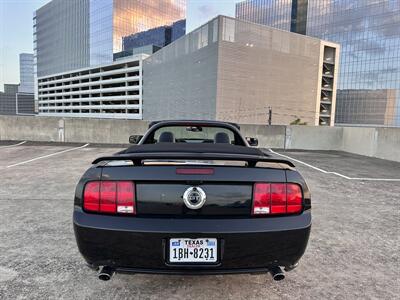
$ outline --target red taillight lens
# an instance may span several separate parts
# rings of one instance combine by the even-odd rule
[[[300,186],[296,184],[292,184],[290,183],[288,184],[287,185],[287,212],[290,213],[297,213],[301,211],[302,209],[302,192]]]
[[[286,214],[293,214],[301,212],[303,199],[301,187],[299,185],[291,183],[286,184],[284,183],[254,183],[253,205],[252,214],[255,215]]]
[[[117,213],[126,214],[135,214],[135,202],[134,183],[129,181],[94,181],[86,184],[83,197],[83,208],[87,211],[107,213],[113,214]]]
[[[110,181],[103,181],[101,182],[100,195],[100,211],[102,212],[111,213],[115,213],[116,211],[116,182]]]
[[[265,214],[269,214],[270,212],[270,184],[268,183],[256,183],[254,186],[253,207],[253,211],[251,212],[255,215]]]
[[[271,214],[282,214],[286,213],[286,184],[280,184],[272,183],[271,186]]]
[[[90,211],[98,211],[99,209],[100,189],[100,182],[96,181],[97,182],[90,182],[86,184],[84,192],[84,204],[83,206],[85,210]]]

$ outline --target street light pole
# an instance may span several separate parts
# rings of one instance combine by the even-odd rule
[[[272,107],[269,107],[268,112],[268,125],[272,125]]]

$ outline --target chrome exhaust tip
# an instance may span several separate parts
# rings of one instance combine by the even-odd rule
[[[284,273],[280,267],[279,266],[275,266],[270,269],[270,273],[274,281],[280,281],[284,279],[285,277]]]
[[[110,280],[113,275],[114,275],[114,271],[111,267],[107,266],[102,266],[104,267],[101,267],[99,272],[98,274],[98,278],[101,280],[106,281]]]

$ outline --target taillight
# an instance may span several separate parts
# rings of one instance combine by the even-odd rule
[[[301,211],[302,209],[302,192],[300,186],[295,184],[287,184],[287,213],[297,213]]]
[[[134,183],[130,181],[94,181],[86,184],[83,195],[83,207],[86,211],[106,213],[111,214],[136,214],[135,205],[135,198]]]
[[[99,211],[101,212],[110,213],[115,213],[116,211],[116,193],[117,195],[116,186],[116,182],[110,181],[103,181],[101,182],[100,193],[100,207]]]
[[[286,213],[286,184],[280,184],[282,183],[277,184],[273,183],[272,185],[271,183],[271,214],[282,214]]]
[[[255,183],[254,186],[252,215],[293,214],[301,212],[303,199],[301,187],[299,185],[292,183]]]
[[[90,182],[86,184],[84,192],[84,209],[88,211],[98,211],[99,209],[100,189],[100,182],[96,181],[94,182]]]

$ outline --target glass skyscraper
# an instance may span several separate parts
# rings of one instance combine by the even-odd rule
[[[18,92],[21,93],[28,93],[33,94],[34,92],[34,71],[33,64],[34,60],[33,58],[33,54],[27,53],[22,53],[19,55],[20,73],[20,84],[18,88]]]
[[[39,77],[95,65],[111,63],[113,59],[113,53],[122,51],[122,41],[123,37],[153,28],[167,25],[171,25],[175,22],[186,18],[186,0],[52,0],[40,8],[34,13],[33,20],[34,56],[35,74]]]
[[[291,12],[292,0],[283,0],[279,1],[273,0],[266,0],[268,1],[260,0],[256,1],[246,1],[240,2],[236,4],[236,18],[243,20],[252,21],[250,22],[266,25],[280,29],[290,31],[291,19]]]
[[[358,1],[350,0],[248,0],[236,4],[236,14],[237,18],[315,37],[339,43],[341,47],[340,69],[337,94],[336,123],[341,124],[400,126],[400,0],[377,0],[373,1],[363,0]]]
[[[184,19],[179,21],[175,22],[170,26],[162,26],[154,28],[125,37],[123,37],[123,49],[124,51],[132,49],[149,45],[153,45],[161,48],[169,44],[184,35],[186,31],[186,20]]]
[[[34,13],[33,20],[33,42],[35,71],[37,77],[62,72],[67,70],[76,69],[88,66],[89,62],[89,0],[53,0],[40,8]]]
[[[154,0],[90,0],[90,66],[112,62],[113,57],[113,53],[119,52],[123,50],[123,38],[130,35],[149,30],[150,29],[167,25],[171,25],[175,22],[186,18],[186,0],[170,0],[166,1]]]

